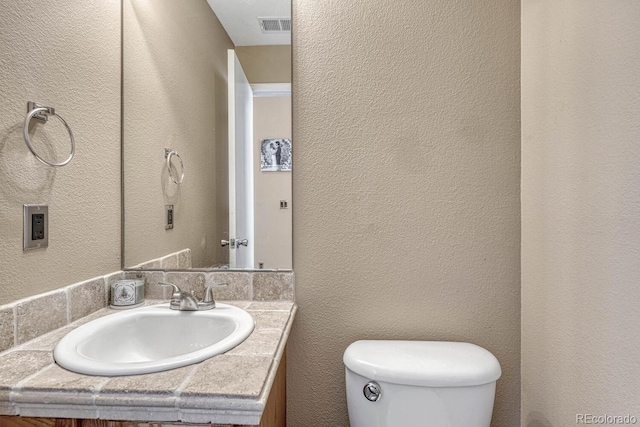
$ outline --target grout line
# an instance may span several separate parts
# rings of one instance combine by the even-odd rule
[[[111,377],[107,377],[109,378],[106,378],[95,387],[92,391],[92,405],[96,410],[98,413],[99,409],[96,402],[101,390],[102,390],[107,383],[112,379],[114,378]]]
[[[95,409],[97,418],[100,418],[100,412],[101,408],[97,406],[97,400],[100,392],[107,382],[108,382],[113,378],[109,377],[111,378],[107,378],[99,384],[96,387],[93,391],[92,398],[92,407]]]
[[[104,296],[103,294],[104,302],[104,307],[108,306],[109,302],[109,280],[108,278],[113,275],[121,273],[123,271],[116,271],[118,272],[110,273],[112,274],[102,276],[103,281],[104,283],[103,290]]]
[[[114,378],[112,377],[107,377],[94,388],[94,392],[97,393],[102,390],[107,383]]]
[[[67,325],[71,323],[71,298],[69,290],[69,287],[65,287],[64,290],[66,298],[67,306],[67,314]]]
[[[162,300],[166,300],[171,298],[171,294],[169,292],[169,287],[163,286],[162,287]],[[161,274],[161,281],[166,283],[167,281],[166,273],[164,270]],[[156,283],[156,286],[160,286],[160,285]]]
[[[196,364],[190,372],[186,375],[184,379],[176,389],[174,392],[175,402],[175,407],[178,411],[181,409],[179,404],[180,402],[181,395],[184,390],[193,377],[194,378],[197,372],[200,368],[200,364]]]
[[[14,385],[11,390],[12,392],[16,391],[20,391],[22,390],[22,386],[39,374],[47,371],[51,369],[56,365],[55,362],[53,362],[34,373],[24,378]]]
[[[291,275],[291,285],[292,297],[292,301],[295,302],[296,291],[295,280],[295,272],[292,272]]]
[[[14,339],[14,343],[13,347],[16,347],[18,344],[18,321],[17,304],[14,304],[13,309],[13,321]]]

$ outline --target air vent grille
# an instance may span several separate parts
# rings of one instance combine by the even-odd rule
[[[269,18],[258,18],[260,27],[264,33],[285,32],[291,32],[291,18],[275,18],[271,17]]]

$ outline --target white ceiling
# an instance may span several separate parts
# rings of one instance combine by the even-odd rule
[[[291,33],[263,33],[258,22],[258,18],[270,17],[285,18],[291,18],[291,7],[290,0],[207,0],[213,10],[236,46],[271,45],[290,45]]]

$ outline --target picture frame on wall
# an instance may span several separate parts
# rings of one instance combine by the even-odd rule
[[[269,172],[292,171],[291,145],[292,143],[290,139],[263,139],[261,142],[261,171]]]

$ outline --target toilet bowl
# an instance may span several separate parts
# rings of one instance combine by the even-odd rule
[[[347,402],[351,427],[489,427],[493,408],[496,382],[501,375],[501,369],[498,360],[487,350],[474,344],[454,342],[402,341],[358,341],[351,344],[344,353]]]

